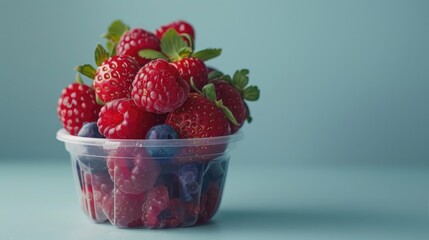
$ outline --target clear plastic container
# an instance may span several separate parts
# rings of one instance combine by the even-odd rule
[[[119,140],[88,138],[73,136],[63,129],[57,131],[57,139],[65,143],[66,150],[70,153],[73,173],[80,204],[84,213],[94,222],[99,223],[109,220],[113,225],[122,228],[138,227],[151,228],[162,228],[185,227],[207,222],[215,215],[221,200],[230,156],[229,151],[234,143],[242,139],[242,134],[238,133],[228,136],[197,139],[151,140]]]

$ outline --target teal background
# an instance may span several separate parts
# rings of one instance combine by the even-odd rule
[[[186,19],[195,26],[197,48],[223,47],[223,56],[207,63],[229,74],[239,68],[250,68],[251,83],[258,85],[263,92],[259,102],[250,104],[255,121],[244,128],[246,138],[237,149],[238,162],[248,161],[314,163],[428,164],[429,111],[428,107],[429,73],[429,1],[273,1],[199,1],[28,1],[2,0],[0,10],[1,43],[0,48],[0,107],[1,111],[0,158],[24,159],[43,158],[68,158],[63,145],[55,139],[55,133],[61,127],[56,115],[56,103],[61,90],[74,79],[74,66],[84,63],[93,63],[93,49],[98,42],[105,43],[100,37],[112,20],[119,18],[134,27],[142,27],[151,30],[177,19]]]

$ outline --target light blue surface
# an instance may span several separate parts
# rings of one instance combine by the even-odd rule
[[[255,1],[234,0],[208,1],[195,0],[183,1],[100,1],[52,1],[48,0],[30,1],[2,0],[0,10],[0,27],[2,34],[0,49],[0,108],[2,112],[0,141],[0,157],[17,158],[63,158],[67,156],[60,143],[53,138],[60,127],[55,110],[61,89],[74,79],[74,66],[93,61],[93,50],[98,42],[105,42],[100,37],[112,20],[120,18],[134,27],[143,27],[152,31],[159,26],[180,18],[190,21],[196,29],[198,49],[209,47],[221,47],[224,51],[221,57],[208,63],[228,73],[243,67],[251,69],[251,82],[260,86],[263,96],[258,103],[250,104],[254,118],[252,125],[245,128],[247,140],[244,144],[245,149],[251,149],[244,154],[245,161],[258,161],[270,155],[270,163],[279,161],[318,163],[362,162],[382,164],[400,163],[413,164],[427,164],[429,153],[427,146],[429,131],[429,94],[429,30],[429,1],[370,0],[284,1],[275,0]]]
[[[230,164],[227,183],[221,208],[211,223],[203,226],[180,229],[160,230],[135,229],[131,230],[117,229],[109,224],[95,224],[89,221],[80,209],[76,195],[69,160],[41,161],[15,161],[8,159],[0,165],[0,188],[2,192],[0,200],[0,239],[8,240],[61,239],[103,240],[114,239],[303,239],[376,239],[380,240],[409,239],[417,240],[429,238],[428,198],[429,192],[429,177],[427,168],[401,168],[397,167],[379,168],[365,166],[343,167],[313,167],[284,164],[278,166],[272,165],[261,167],[255,164],[242,165],[233,157]]]

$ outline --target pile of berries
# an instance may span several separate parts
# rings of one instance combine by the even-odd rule
[[[76,81],[63,90],[58,101],[57,112],[64,129],[72,135],[83,137],[117,139],[183,139],[206,138],[230,135],[238,131],[246,121],[251,121],[248,105],[244,100],[253,101],[259,99],[259,89],[255,86],[249,86],[248,69],[237,70],[232,77],[207,66],[204,62],[220,55],[222,49],[212,48],[194,51],[195,35],[193,27],[185,21],[177,21],[161,27],[153,33],[141,28],[130,28],[119,20],[113,22],[103,36],[107,39],[106,48],[97,43],[95,54],[96,67],[86,64],[76,67]],[[220,201],[229,156],[222,154],[227,146],[193,147],[183,149],[156,147],[147,148],[135,147],[126,147],[108,150],[95,146],[84,146],[83,153],[72,157],[80,186],[82,207],[86,214],[96,222],[109,221],[118,227],[133,227],[162,228],[194,225],[209,220],[215,213]],[[81,74],[91,79],[92,83],[89,87],[82,79]]]

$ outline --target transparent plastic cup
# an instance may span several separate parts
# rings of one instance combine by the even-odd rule
[[[109,221],[114,225],[121,228],[141,227],[146,228],[163,228],[186,227],[207,222],[215,215],[220,204],[224,187],[230,156],[230,150],[236,142],[243,138],[242,133],[227,136],[208,138],[190,139],[154,140],[120,140],[89,138],[72,136],[66,130],[62,129],[57,132],[57,139],[65,143],[66,150],[70,153],[73,173],[78,197],[82,210],[93,222],[98,223]]]

